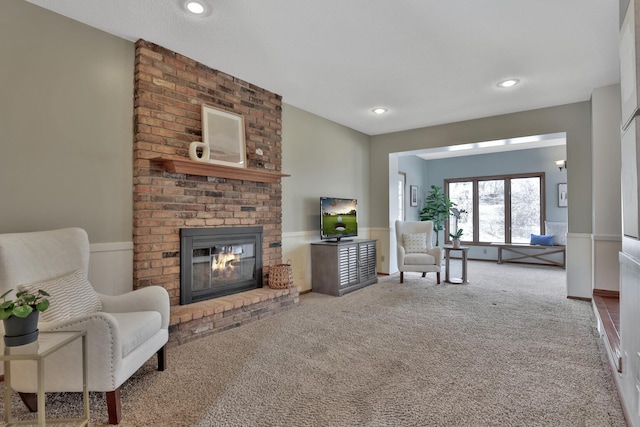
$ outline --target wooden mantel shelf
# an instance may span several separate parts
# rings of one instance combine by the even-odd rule
[[[174,173],[181,173],[202,176],[216,177],[230,179],[247,180],[257,182],[274,183],[278,183],[281,178],[290,176],[290,175],[262,170],[242,168],[238,168],[181,158],[161,157],[157,157],[150,160],[162,163],[164,168],[169,172]]]

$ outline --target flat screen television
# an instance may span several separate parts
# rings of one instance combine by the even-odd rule
[[[323,240],[335,239],[337,242],[346,237],[356,237],[358,232],[357,225],[357,200],[353,199],[330,197],[320,197],[320,216],[321,238]]]

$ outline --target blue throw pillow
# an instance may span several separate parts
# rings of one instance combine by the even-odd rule
[[[531,245],[553,246],[553,235],[539,235],[531,234],[530,246]]]

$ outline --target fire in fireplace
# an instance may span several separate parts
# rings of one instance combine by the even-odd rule
[[[180,301],[182,305],[257,288],[262,286],[262,227],[229,227],[227,228],[207,228],[181,229],[181,278]]]

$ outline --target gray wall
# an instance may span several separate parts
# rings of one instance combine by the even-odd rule
[[[406,207],[406,221],[420,221],[419,213],[424,205],[425,199],[429,188],[426,184],[427,168],[426,169],[427,162],[421,158],[416,156],[400,156],[398,159],[398,171],[406,173],[406,198],[410,198],[410,186],[414,185],[418,186],[418,207],[410,207],[407,200]]]
[[[294,232],[319,230],[319,198],[323,196],[353,198],[358,199],[358,219],[359,227],[368,227],[370,223],[370,198],[369,177],[370,151],[369,136],[284,103],[282,140],[283,150],[283,172],[292,175],[282,180],[283,194],[283,232]]]
[[[0,214],[0,232],[15,232],[77,226],[87,229],[92,243],[132,241],[132,173],[134,44],[22,1],[0,2],[0,52],[3,57],[0,77],[5,84],[0,100],[0,188],[3,204]],[[283,179],[283,232],[318,230],[320,196],[353,197],[359,200],[359,221],[362,227],[369,226],[370,140],[369,136],[285,104],[283,108],[283,171],[292,177]]]
[[[371,153],[372,164],[379,165],[372,174],[371,189],[371,204],[377,208],[372,210],[371,222],[373,227],[390,227],[388,194],[389,190],[389,154],[393,153],[476,142],[562,132],[567,133],[567,158],[569,166],[567,173],[567,182],[571,192],[568,213],[569,232],[591,233],[591,151],[590,140],[591,114],[589,101],[571,104],[473,120],[375,136],[372,136]]]
[[[610,235],[620,237],[622,233],[621,190],[621,130],[620,126],[621,116],[620,85],[613,85],[608,87],[594,89],[592,96],[592,127],[593,165],[592,169],[593,185],[593,222],[594,226],[593,233],[597,235]]]
[[[3,202],[0,211],[0,232],[30,231],[72,226],[84,227],[88,232],[92,243],[132,241],[132,141],[134,44],[22,1],[1,1],[0,6],[0,79],[3,83],[0,105],[0,193]]]

